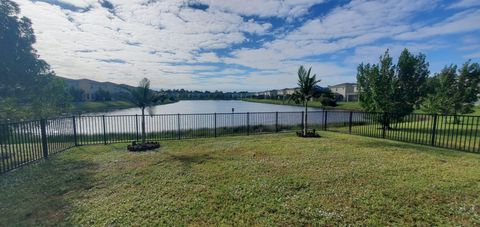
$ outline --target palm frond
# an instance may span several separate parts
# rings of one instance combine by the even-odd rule
[[[311,72],[312,68],[310,67],[307,72],[303,66],[300,66],[299,70],[298,71],[298,93],[296,92],[294,99],[299,100],[302,102],[311,98],[315,96],[315,85],[321,81],[316,79],[316,74],[312,75],[311,76]]]

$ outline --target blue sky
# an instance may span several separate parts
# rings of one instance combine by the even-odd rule
[[[37,37],[37,48],[41,57],[49,63],[58,75],[74,79],[83,78],[136,85],[142,77],[150,78],[155,88],[179,88],[203,90],[244,91],[253,91],[296,86],[296,71],[300,65],[311,67],[320,79],[323,86],[355,81],[357,65],[362,62],[375,63],[387,48],[395,58],[405,47],[416,53],[426,53],[432,74],[449,64],[461,64],[469,59],[480,62],[480,0],[439,1],[427,0],[378,0],[374,1],[358,0],[298,0],[294,1],[278,0],[251,1],[229,0],[17,0],[22,10],[22,15],[31,18]]]

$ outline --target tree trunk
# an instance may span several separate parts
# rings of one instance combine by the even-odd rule
[[[387,130],[391,129],[390,124],[390,116],[389,118],[388,113],[384,112],[382,118],[383,118],[382,122],[383,124],[383,128]]]
[[[141,125],[142,129],[142,143],[143,145],[146,141],[145,125],[145,108],[142,108],[142,121]]]
[[[308,127],[307,124],[308,120],[307,119],[308,115],[307,110],[308,104],[308,100],[305,100],[305,105],[304,118],[304,122],[303,126],[304,124],[303,133],[305,135],[307,135],[307,131]]]
[[[453,115],[454,120],[454,124],[460,124],[460,121],[457,115],[457,113],[454,113],[454,117]]]

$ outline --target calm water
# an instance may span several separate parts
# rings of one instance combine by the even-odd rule
[[[232,129],[237,126],[256,128],[265,128],[270,128],[270,132],[278,126],[297,126],[302,124],[302,115],[303,107],[299,106],[292,106],[247,102],[236,100],[227,101],[223,100],[199,100],[193,101],[189,100],[170,104],[154,106],[154,116],[147,116],[145,119],[147,133],[173,132],[193,130],[198,130],[195,132],[202,132],[209,129],[226,128]],[[127,133],[133,133],[138,132],[142,117],[134,115],[141,114],[140,108],[125,109],[107,112],[86,114],[76,118],[76,132],[80,135],[95,135]],[[67,118],[50,122],[48,131],[54,135],[72,131],[73,122],[71,118]],[[320,108],[309,108],[310,111],[308,120],[310,125],[321,125],[325,124],[324,113]],[[340,123],[348,121],[350,113],[346,112],[329,111],[327,123]],[[354,122],[363,121],[363,117],[354,115]],[[234,107],[234,113],[231,112]],[[175,133],[171,135],[176,137]]]
[[[231,113],[233,107],[235,113],[256,112],[280,112],[303,111],[304,107],[296,106],[278,105],[240,101],[238,100],[186,100],[170,104],[154,106],[153,111],[154,114],[174,114],[181,113],[179,114],[202,113]],[[130,109],[125,109],[106,112],[88,114],[93,116],[106,115],[130,115],[141,114],[141,110],[138,108],[128,108]],[[317,108],[309,108],[309,110],[322,110]]]

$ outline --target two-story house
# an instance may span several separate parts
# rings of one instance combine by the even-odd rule
[[[355,83],[343,83],[335,85],[327,87],[334,93],[337,101],[344,101],[348,102],[353,101],[358,101],[358,91],[357,84]]]

